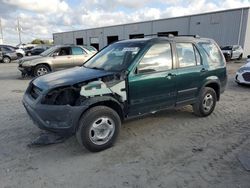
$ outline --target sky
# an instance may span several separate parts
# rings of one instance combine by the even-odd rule
[[[27,43],[37,38],[42,39],[52,39],[52,34],[56,32],[60,32],[106,26],[127,23],[180,16],[207,12],[228,9],[250,6],[250,0],[137,0],[139,1],[133,0],[0,0],[0,16],[3,34],[4,43],[8,44],[17,45],[19,41],[17,29],[17,20],[19,19],[21,30],[22,43]]]

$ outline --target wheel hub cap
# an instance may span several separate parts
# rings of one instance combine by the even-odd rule
[[[108,142],[112,137],[114,133],[115,129],[115,124],[113,120],[107,117],[101,117],[94,121],[94,122],[91,126],[89,133],[90,140],[95,144],[98,145],[102,145]]]
[[[209,112],[211,109],[213,105],[214,101],[213,96],[211,94],[207,94],[204,98],[203,103],[203,107],[206,112]]]
[[[40,76],[48,73],[47,69],[43,68],[39,68],[37,71],[37,75]]]

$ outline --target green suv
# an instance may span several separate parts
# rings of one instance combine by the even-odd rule
[[[220,99],[220,95],[224,92],[227,81],[227,75],[224,56],[218,46],[213,40],[195,37],[166,37],[138,39],[119,41],[108,46],[95,55],[82,66],[52,73],[39,77],[31,81],[23,99],[23,103],[28,113],[38,127],[45,130],[68,134],[76,134],[77,140],[90,151],[100,151],[110,147],[115,143],[120,130],[121,122],[126,119],[147,114],[165,109],[188,105],[193,105],[193,110],[195,115],[203,117],[210,115],[214,110],[216,103]]]

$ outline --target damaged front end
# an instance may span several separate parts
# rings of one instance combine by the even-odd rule
[[[67,132],[74,133],[78,126],[78,122],[83,112],[93,106],[100,105],[105,105],[110,107],[116,110],[122,119],[124,115],[124,109],[126,112],[127,100],[127,88],[126,73],[114,73],[116,74],[108,75],[103,77],[81,82],[80,83],[52,88],[47,91],[42,89],[36,86],[32,81],[26,92],[23,99],[23,103],[27,111],[31,118],[38,127],[42,129],[57,132]]]

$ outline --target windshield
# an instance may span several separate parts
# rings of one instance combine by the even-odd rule
[[[39,55],[44,56],[48,56],[52,53],[57,49],[59,48],[57,46],[53,46],[55,47],[52,47],[46,50],[42,53]]]
[[[83,67],[98,69],[100,69],[108,71],[120,71],[128,68],[129,66],[143,46],[144,46],[145,42],[127,42],[125,43],[115,43],[109,46],[104,49],[91,59],[83,65],[85,66]]]
[[[232,50],[232,46],[226,46],[224,47],[220,48],[223,50]]]
[[[94,47],[90,46],[83,46],[83,47],[92,52],[97,52],[97,51]]]

